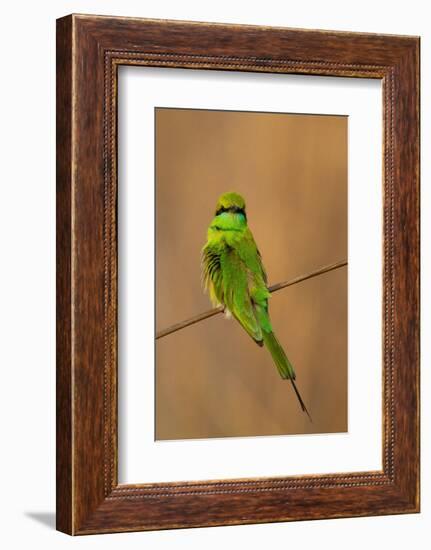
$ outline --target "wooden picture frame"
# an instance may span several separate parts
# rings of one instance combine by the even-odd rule
[[[57,529],[69,534],[82,534],[405,513],[419,512],[419,38],[413,37],[107,17],[72,15],[57,20]],[[383,324],[383,467],[381,471],[200,482],[118,485],[117,468],[117,268],[116,241],[117,67],[124,64],[157,67],[171,67],[380,79],[383,84],[384,171],[383,178],[384,207]]]

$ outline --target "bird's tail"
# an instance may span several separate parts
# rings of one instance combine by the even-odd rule
[[[294,381],[296,376],[292,365],[286,355],[282,347],[273,332],[268,333],[263,331],[263,337],[264,343],[270,352],[281,378],[285,379],[289,379],[292,385],[299,402],[302,410],[306,413],[311,421],[312,421],[311,417],[297,388]]]
[[[273,332],[267,332],[263,331],[263,335],[264,343],[270,352],[281,377],[281,378],[294,380],[296,376],[293,367],[287,357],[282,347]]]

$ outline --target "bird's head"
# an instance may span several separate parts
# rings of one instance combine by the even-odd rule
[[[242,214],[246,219],[245,205],[245,201],[242,196],[235,192],[228,192],[221,195],[218,200],[216,207],[216,217],[224,212],[227,212],[235,214]]]

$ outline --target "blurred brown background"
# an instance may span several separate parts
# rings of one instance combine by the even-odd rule
[[[213,216],[217,198],[223,192],[234,190],[244,195],[247,204],[248,222],[263,257],[270,284],[280,282],[347,258],[347,117],[337,116],[302,115],[171,109],[156,109],[156,331],[211,308],[208,298],[202,291],[200,280],[200,252],[206,240],[206,230]],[[298,387],[313,418],[312,424],[301,410],[289,382],[281,379],[268,351],[255,345],[238,323],[219,315],[156,341],[156,439],[170,439],[336,432],[347,432],[347,271],[345,267],[277,292],[270,298],[270,313],[274,330],[296,370]]]

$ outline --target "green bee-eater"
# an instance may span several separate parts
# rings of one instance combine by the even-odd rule
[[[259,346],[265,346],[269,351],[281,377],[290,380],[292,384],[302,409],[309,415],[304,403],[294,382],[295,372],[283,349],[273,331],[268,310],[268,300],[270,293],[267,287],[267,278],[260,254],[248,225],[244,197],[234,192],[229,192],[220,196],[216,208],[215,216],[208,229],[207,242],[202,251],[202,269],[203,283],[214,306],[222,305],[227,313],[233,316]]]

